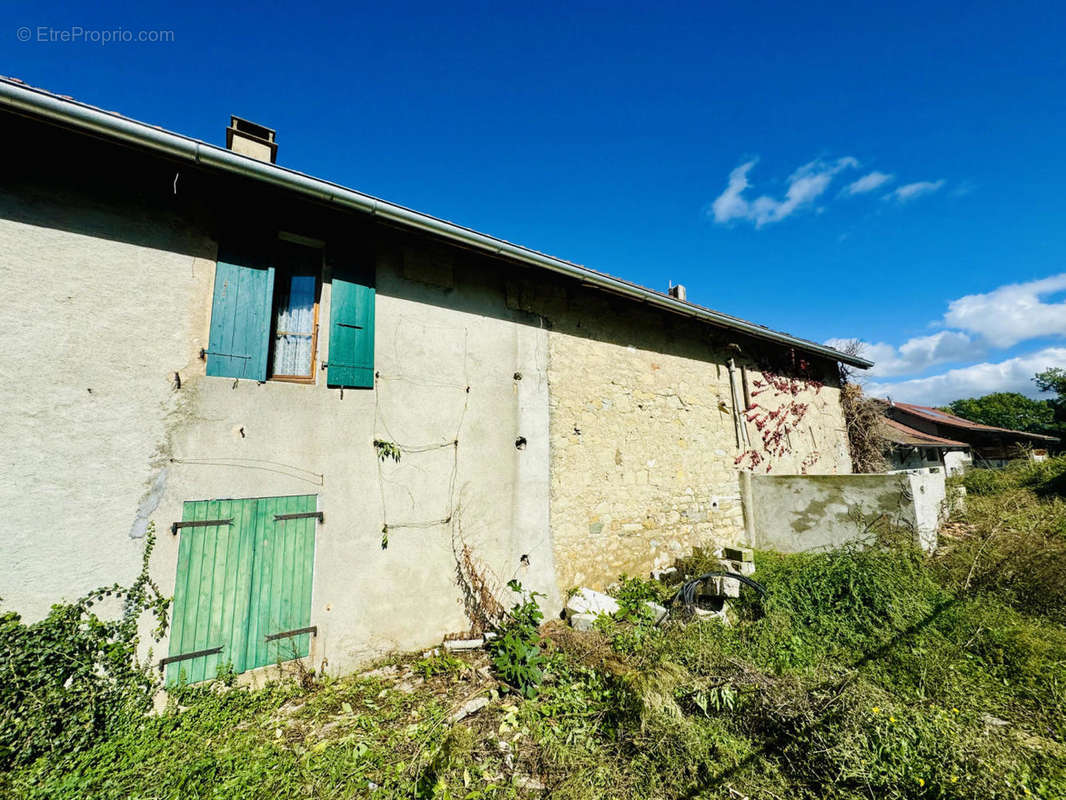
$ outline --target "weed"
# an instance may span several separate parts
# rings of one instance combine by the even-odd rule
[[[543,616],[536,599],[541,594],[533,592],[526,596],[520,583],[512,579],[507,586],[522,597],[512,608],[507,621],[499,629],[497,637],[490,642],[489,649],[495,669],[500,679],[514,688],[527,698],[535,697],[542,679],[545,657],[541,650],[542,641],[539,629]]]

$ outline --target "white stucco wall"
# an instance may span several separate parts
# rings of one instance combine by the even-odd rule
[[[0,399],[6,412],[0,442],[4,467],[0,476],[0,598],[30,619],[41,617],[53,602],[72,599],[99,585],[130,580],[137,572],[143,540],[130,537],[150,518],[159,533],[151,568],[164,593],[172,594],[179,539],[168,532],[186,500],[316,494],[326,519],[317,532],[311,623],[320,629],[311,657],[340,671],[390,649],[424,647],[469,627],[455,581],[454,537],[462,536],[486,571],[501,585],[514,576],[558,603],[548,525],[547,332],[512,320],[503,293],[455,268],[460,292],[404,278],[401,253],[386,251],[378,258],[376,364],[381,376],[375,391],[328,389],[320,369],[317,386],[207,378],[197,352],[207,344],[216,244],[177,219],[86,203],[83,198],[0,194],[0,310],[20,344],[0,356]],[[399,464],[379,465],[372,443],[377,436],[417,450],[459,439],[459,445],[406,453]],[[318,356],[326,360],[329,325],[321,324]],[[328,265],[319,320],[329,320]],[[382,524],[393,526],[387,549],[381,548]],[[522,451],[513,444],[520,434],[528,443]],[[451,523],[403,528],[449,518]]]

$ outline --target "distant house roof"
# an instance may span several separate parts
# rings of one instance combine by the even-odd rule
[[[911,446],[927,447],[931,446],[942,447],[956,447],[969,448],[967,443],[931,435],[907,426],[896,420],[886,417],[881,418],[881,434],[888,440],[894,443]]]
[[[952,427],[967,431],[990,433],[1009,434],[1013,436],[1057,442],[1059,438],[1051,436],[985,425],[973,422],[957,416],[934,408],[898,402],[894,402],[888,407],[893,407],[920,418],[938,424]]]
[[[634,283],[433,217],[312,176],[256,159],[44,90],[26,85],[22,80],[0,76],[0,108],[54,122],[80,132],[149,149],[165,156],[260,181],[329,204],[373,215],[385,222],[421,231],[488,254],[569,276],[585,284],[710,324],[865,369],[874,365],[869,360],[686,301],[647,288]]]

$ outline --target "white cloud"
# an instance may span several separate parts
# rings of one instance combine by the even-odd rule
[[[944,186],[946,182],[943,178],[936,181],[922,181],[910,183],[899,187],[884,197],[891,198],[903,203],[908,202],[918,197],[936,192]]]
[[[865,385],[865,391],[872,396],[890,397],[894,400],[934,406],[946,404],[957,399],[975,397],[994,392],[1019,392],[1035,398],[1042,396],[1031,379],[1035,374],[1053,366],[1066,367],[1066,348],[1046,348],[1034,353],[994,363],[987,362],[948,371],[940,375],[896,382],[872,382]]]
[[[788,186],[784,198],[779,200],[767,195],[748,201],[742,194],[751,186],[747,176],[756,163],[756,158],[731,170],[726,189],[712,203],[711,212],[716,222],[724,224],[734,220],[746,220],[754,223],[756,227],[783,220],[794,212],[811,204],[826,191],[834,176],[844,169],[859,167],[858,161],[850,157],[842,157],[833,162],[813,161],[798,168],[788,179]]]
[[[874,171],[851,183],[844,189],[844,193],[851,195],[855,195],[867,193],[876,189],[893,179],[894,175],[883,173],[878,171]]]
[[[1040,298],[1045,295],[1066,290],[1066,272],[1036,281],[1002,286],[988,293],[969,295],[951,301],[943,320],[946,325],[980,335],[997,347],[1009,347],[1024,340],[1051,335],[1066,335],[1066,301],[1055,303],[1044,303]]]
[[[928,336],[911,338],[899,347],[884,343],[862,343],[862,355],[876,364],[865,374],[876,377],[886,377],[919,373],[931,366],[943,363],[971,360],[983,354],[984,347],[966,334],[954,331],[942,331]],[[849,340],[831,339],[825,343],[840,350]]]
[[[712,205],[712,212],[716,222],[725,223],[738,218],[746,218],[749,213],[748,203],[741,195],[750,185],[747,179],[747,174],[756,163],[758,159],[753,159],[733,169],[730,173],[726,190],[716,198]]]

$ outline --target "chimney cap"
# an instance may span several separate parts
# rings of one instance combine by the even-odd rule
[[[234,151],[233,141],[235,137],[253,142],[269,150],[269,163],[275,163],[277,151],[276,130],[231,114],[231,121],[226,130],[226,148]]]

